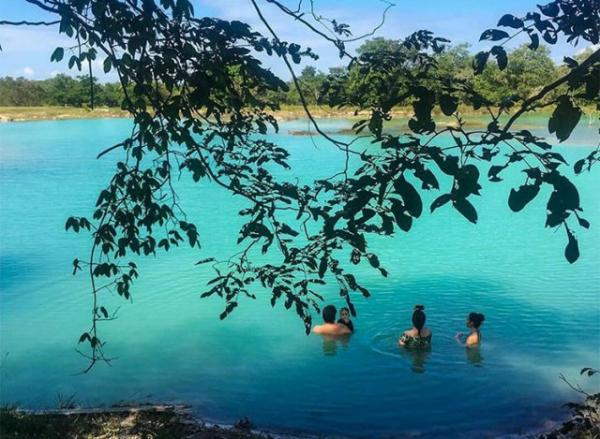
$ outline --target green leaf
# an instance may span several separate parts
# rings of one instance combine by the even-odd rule
[[[567,139],[580,120],[582,113],[580,107],[574,106],[569,96],[564,95],[559,98],[559,102],[552,115],[549,120],[548,127],[550,133],[555,133],[557,137],[561,142]]]
[[[372,267],[375,268],[379,268],[380,266],[380,262],[378,258],[375,254],[370,254],[368,257],[369,262]]]
[[[494,46],[491,51],[491,52],[496,58],[497,63],[500,70],[504,70],[507,66],[508,62],[508,58],[506,52],[504,48],[500,46]]]
[[[507,167],[506,166],[506,165],[503,166],[499,165],[495,165],[491,166],[488,172],[488,176],[491,182],[492,181],[497,182],[502,180],[497,174]]]
[[[82,270],[81,268],[79,259],[75,258],[73,262],[73,275],[75,275],[78,270]]]
[[[376,137],[380,137],[382,132],[383,122],[383,120],[380,112],[376,111],[375,110],[372,114],[371,118],[368,125],[370,130]]]
[[[482,73],[485,68],[487,61],[490,56],[490,52],[484,51],[482,51],[477,53],[473,59],[473,70],[475,70],[475,74],[478,75]]]
[[[578,216],[578,221],[581,227],[583,227],[587,229],[589,229],[590,225],[589,221],[586,220],[586,219],[579,217]]]
[[[55,49],[51,56],[51,61],[53,61],[58,62],[62,60],[64,56],[64,49],[61,47],[59,47]]]
[[[406,209],[410,214],[412,216],[416,218],[420,217],[423,207],[422,201],[420,196],[416,189],[401,175],[394,182],[394,188],[396,193],[402,197]]]
[[[67,34],[67,36],[72,37],[73,35],[73,29],[70,23],[69,19],[67,15],[63,15],[59,26],[59,32]]]
[[[392,205],[391,209],[394,216],[397,224],[403,231],[407,232],[411,229],[412,223],[412,217],[406,214],[406,210],[404,206],[400,201],[395,199],[391,199]]]
[[[556,1],[554,1],[550,3],[545,5],[538,5],[538,7],[543,14],[549,17],[556,17],[559,13],[560,12],[559,7]]]
[[[433,212],[438,208],[449,202],[451,199],[451,194],[444,194],[435,199],[432,203],[430,208],[431,212]]]
[[[499,26],[515,28],[515,29],[522,28],[524,24],[522,20],[510,14],[504,14],[506,15],[502,16],[497,25]]]
[[[529,45],[528,46],[530,49],[535,50],[539,47],[539,37],[537,34],[533,33],[529,33],[530,41],[531,41]]]
[[[534,199],[537,194],[539,193],[540,187],[539,185],[521,185],[518,190],[511,189],[508,201],[508,205],[512,211],[517,212],[521,211],[530,201]]]
[[[439,98],[439,102],[442,112],[447,116],[451,116],[455,112],[458,107],[458,100],[456,97],[449,95],[441,95]]]
[[[488,29],[482,33],[480,37],[480,41],[483,40],[487,40],[496,41],[510,37],[508,33],[504,31],[496,29]]]
[[[326,272],[328,265],[328,258],[326,254],[321,258],[320,262],[318,274],[321,279],[323,278]]]
[[[460,198],[453,201],[453,205],[466,219],[475,224],[476,224],[478,219],[477,212],[473,205],[465,198]]]
[[[571,231],[567,228],[568,243],[565,249],[565,257],[569,263],[573,264],[578,259],[580,254],[577,240]]]
[[[112,62],[110,58],[111,57],[106,57],[103,63],[103,67],[104,73],[106,73],[110,72],[112,66]]]

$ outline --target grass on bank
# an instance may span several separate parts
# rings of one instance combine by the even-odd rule
[[[11,107],[0,107],[0,121],[22,121],[101,118],[128,117],[128,112],[116,107],[99,107],[92,110],[86,107],[38,106],[40,107],[13,106]],[[357,114],[350,108],[331,108],[327,106],[310,105],[309,110],[313,116],[319,118],[335,118],[360,119],[368,117],[369,113],[366,109]],[[278,118],[285,120],[306,117],[304,108],[300,105],[281,105],[280,110],[275,113]],[[489,121],[489,116],[485,110],[474,110],[462,105],[459,110],[464,117],[475,120],[479,119]],[[595,107],[590,106],[583,109],[582,122],[588,119],[598,120],[600,113]],[[392,116],[399,118],[409,118],[412,114],[412,107],[400,107],[392,110]],[[452,122],[454,118],[442,115],[436,107],[434,114],[441,123]],[[534,115],[550,116],[552,110],[546,108],[544,112],[535,112]]]
[[[16,106],[12,107],[0,107],[0,121],[21,121],[44,120],[81,119],[119,117],[127,117],[129,113],[118,108],[100,107],[93,110],[82,107],[41,106],[37,107],[27,107]]]

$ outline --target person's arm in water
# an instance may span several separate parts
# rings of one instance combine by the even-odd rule
[[[404,346],[406,345],[407,335],[405,331],[401,336],[398,343],[399,343],[400,346]]]

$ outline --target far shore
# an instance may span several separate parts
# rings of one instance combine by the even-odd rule
[[[81,107],[42,106],[36,107],[14,106],[12,107],[0,107],[0,122],[44,121],[51,120],[86,119],[113,118],[126,118],[131,116],[127,111],[114,107],[100,107],[93,109]],[[350,108],[333,108],[326,106],[318,106],[314,105],[308,107],[312,116],[321,119],[329,118],[344,119],[363,119],[369,117],[369,111],[365,110],[357,112]],[[306,113],[303,107],[299,105],[282,105],[280,109],[273,113],[279,120],[290,120],[306,118]],[[484,110],[475,111],[466,107],[459,110],[464,118],[471,119],[476,123],[477,119],[481,120],[479,124],[487,123],[489,116]],[[398,119],[408,119],[412,114],[410,107],[392,109],[391,115]],[[583,119],[598,119],[600,113],[592,107],[584,109]],[[450,118],[434,110],[434,116],[442,122],[449,123],[455,122],[454,118]],[[533,115],[550,116],[550,111],[532,113]]]

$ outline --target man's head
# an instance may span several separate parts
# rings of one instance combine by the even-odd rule
[[[323,308],[322,313],[323,319],[325,323],[335,323],[335,320],[337,312],[336,307],[333,305],[328,305]]]

